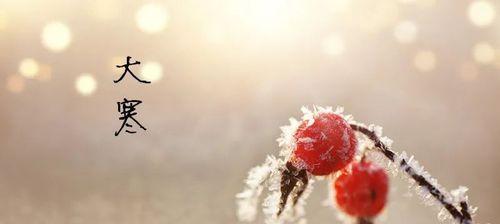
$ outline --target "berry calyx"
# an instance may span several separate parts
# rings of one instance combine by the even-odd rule
[[[333,185],[336,193],[335,199],[339,208],[346,213],[352,216],[364,218],[370,218],[375,216],[381,212],[385,205],[387,200],[388,186],[388,177],[384,169],[370,162],[364,161],[358,162],[354,162],[343,170],[341,174],[336,180]]]
[[[313,120],[305,120],[300,124],[294,136],[296,141],[296,147],[291,158],[291,162],[297,167],[306,169],[314,175],[328,175],[343,168],[352,161],[357,145],[357,140],[354,131],[343,117],[334,113],[323,112],[314,115]]]

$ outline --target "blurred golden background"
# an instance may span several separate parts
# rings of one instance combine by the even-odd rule
[[[382,124],[387,135],[395,140],[395,150],[411,152],[448,189],[468,185],[471,204],[478,207],[477,223],[495,222],[500,206],[500,177],[498,173],[500,158],[500,20],[496,14],[500,3],[492,0],[230,0],[199,1],[194,0],[136,1],[124,0],[78,1],[50,0],[44,1],[0,0],[1,109],[0,114],[0,223],[75,223],[236,223],[234,195],[242,189],[247,170],[279,150],[275,140],[290,116],[300,116],[301,105],[343,106],[360,122]],[[390,204],[380,223],[438,223],[436,210],[422,205],[417,196],[407,197],[406,182],[393,178]],[[143,100],[136,117],[148,130],[114,136],[121,123],[116,105],[123,98]],[[327,197],[326,182],[318,182],[306,208],[309,223],[336,223],[336,212],[320,204]],[[124,71],[114,66],[124,63],[127,55],[143,63],[131,67],[134,73],[154,83],[148,85],[140,84],[128,76],[118,84],[112,83]]]

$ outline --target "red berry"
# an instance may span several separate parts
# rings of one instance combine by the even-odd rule
[[[387,201],[388,185],[388,177],[384,169],[369,162],[363,161],[359,163],[354,162],[343,170],[341,175],[335,181],[334,186],[336,193],[335,198],[339,208],[348,214],[357,217],[373,217],[379,213],[384,207]]]
[[[343,168],[352,161],[357,145],[357,141],[354,132],[348,123],[340,115],[324,112],[314,116],[314,122],[311,124],[306,120],[302,122],[294,136],[296,141],[296,146],[291,161],[295,166],[306,169],[314,175],[328,175]]]

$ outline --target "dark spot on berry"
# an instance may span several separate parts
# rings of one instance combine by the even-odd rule
[[[376,191],[374,189],[370,189],[370,197],[372,202],[375,201],[376,197]]]

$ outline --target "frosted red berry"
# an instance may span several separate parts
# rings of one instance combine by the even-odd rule
[[[352,216],[369,218],[375,216],[381,212],[385,205],[387,200],[388,186],[388,177],[384,169],[376,165],[366,161],[354,162],[343,170],[341,174],[336,180],[333,185],[336,193],[335,195],[335,199],[339,208],[346,213]]]
[[[357,141],[354,132],[350,126],[342,116],[332,113],[318,113],[314,117],[314,122],[312,123],[308,120],[303,121],[298,128],[294,136],[296,141],[296,146],[291,161],[295,166],[304,168],[314,175],[327,175],[332,173],[341,169],[351,162],[354,156],[357,145]]]

